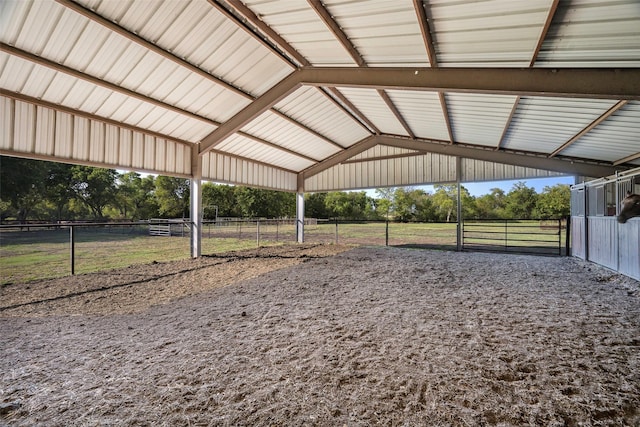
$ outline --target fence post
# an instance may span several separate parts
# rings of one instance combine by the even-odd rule
[[[505,252],[509,251],[508,250],[508,221],[509,220],[505,219]]]
[[[335,243],[338,244],[338,220],[336,217],[335,222],[335,227],[336,225],[335,234]]]
[[[386,219],[386,223],[385,238],[385,246],[389,246],[389,221],[390,220]]]
[[[570,256],[570,246],[571,226],[571,215],[566,216],[566,227],[565,248],[565,256]],[[560,228],[560,232],[561,234],[561,230]]]
[[[257,220],[256,223],[256,241],[258,248],[260,245],[260,220]]]
[[[70,224],[70,263],[71,275],[75,275],[75,243],[74,226]]]

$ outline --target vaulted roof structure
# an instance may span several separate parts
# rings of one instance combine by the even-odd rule
[[[522,178],[566,174],[600,177],[640,165],[640,2],[632,0],[184,0],[0,0],[0,154],[147,172],[289,191],[320,191],[447,182]]]

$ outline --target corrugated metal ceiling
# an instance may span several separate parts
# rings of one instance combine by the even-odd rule
[[[469,159],[460,175],[466,180],[543,175],[548,172],[601,175],[640,164],[640,78],[640,4],[635,0],[485,0],[339,0],[313,1],[291,0],[145,0],[1,0],[0,5],[0,79],[3,128],[0,154],[93,164],[186,176],[199,172],[192,161],[201,157],[203,178],[295,191],[428,183],[451,179],[454,155]],[[436,89],[416,90],[401,73],[377,85],[364,80],[346,84],[336,81],[317,84],[297,79],[300,71],[326,66],[414,72],[433,76]],[[540,81],[558,78],[581,79],[574,67],[601,70],[605,79],[589,77],[579,93],[568,96],[555,86],[534,96],[526,91],[526,77],[507,90],[502,68],[539,70]],[[496,69],[490,89],[476,89],[460,78],[446,80],[451,67]],[[618,79],[625,92],[607,92],[609,81]]]

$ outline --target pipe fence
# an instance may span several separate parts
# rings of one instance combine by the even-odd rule
[[[19,282],[120,268],[134,264],[189,259],[192,224],[189,219],[153,219],[148,221],[96,223],[84,222],[64,222],[52,224],[20,224],[0,225],[0,284]],[[334,244],[388,246],[450,250],[458,249],[457,223],[432,223],[380,221],[358,221],[305,219],[304,242],[312,244]],[[563,252],[562,223],[550,221],[530,223],[474,220],[463,223],[463,250],[487,250],[558,255]],[[247,219],[225,218],[216,220],[204,220],[201,227],[203,256],[230,251],[297,242],[296,219]]]

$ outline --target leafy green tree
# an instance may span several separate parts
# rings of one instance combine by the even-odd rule
[[[389,219],[393,209],[395,193],[397,190],[392,187],[386,188],[378,188],[375,190],[377,197],[375,208],[379,215],[387,219]]]
[[[460,189],[460,193],[462,208],[462,214],[463,218],[478,218],[478,209],[476,203],[476,198],[472,196],[469,192],[465,187],[461,185]]]
[[[218,217],[236,217],[241,216],[236,200],[235,192],[237,187],[226,185],[222,185],[211,183],[205,183],[202,187],[202,196],[203,218],[208,219],[215,219],[217,214]]]
[[[121,218],[125,218],[133,220],[147,219],[159,216],[159,207],[155,195],[155,177],[151,175],[144,177],[135,172],[128,172],[117,176],[118,181],[115,201],[118,209],[118,213]]]
[[[155,180],[156,186],[155,195],[158,206],[159,216],[165,218],[187,218],[189,215],[190,191],[190,183],[188,179],[164,176],[158,176]]]
[[[305,217],[314,218],[329,218],[331,215],[325,204],[327,193],[306,193],[305,196]]]
[[[450,185],[434,185],[435,194],[431,197],[434,205],[436,217],[438,221],[450,222],[454,218],[457,204],[457,186],[449,184]]]
[[[11,202],[7,201],[5,201],[0,198],[0,223],[10,216],[11,208]]]
[[[536,217],[543,218],[554,218],[552,219],[567,217],[570,213],[570,187],[565,184],[558,184],[551,187],[545,186],[542,193],[538,195],[534,212]]]
[[[506,196],[504,191],[499,188],[492,188],[490,193],[476,198],[475,201],[477,212],[477,217],[483,219],[496,219],[505,218],[505,206],[506,202],[505,198]]]
[[[418,194],[416,191],[415,200],[416,211],[415,220],[417,221],[421,221],[425,222],[430,221],[435,221],[436,217],[435,207],[431,196],[427,193],[421,190]]]
[[[107,169],[85,166],[72,166],[72,183],[71,188],[75,197],[84,203],[90,210],[94,219],[105,219],[104,211],[106,207],[114,202],[116,191],[116,182],[117,172],[111,169]]]
[[[393,211],[395,220],[406,222],[409,221],[415,221],[422,213],[418,211],[420,207],[424,208],[425,204],[423,198],[426,194],[423,190],[408,188],[396,188],[393,194]]]
[[[70,201],[74,196],[74,192],[72,188],[73,184],[73,170],[74,166],[61,163],[47,162],[47,170],[45,190],[44,196],[47,201],[52,207],[53,215],[49,215],[55,220],[71,219]]]
[[[519,182],[514,185],[505,198],[505,211],[508,217],[514,219],[530,219],[533,217],[533,213],[537,200],[537,194],[534,188],[525,186],[527,184],[523,182]]]
[[[250,218],[260,217],[263,212],[263,197],[259,190],[259,189],[247,187],[236,187],[235,192],[236,202],[238,206],[240,215],[241,217]]]
[[[328,192],[325,199],[326,206],[331,216],[342,219],[371,219],[376,217],[373,201],[363,190],[359,192]]]
[[[10,206],[3,215],[6,216],[15,216],[20,223],[25,223],[30,214],[34,209],[43,199],[42,195],[45,189],[46,166],[45,162],[31,160],[11,157],[0,157],[0,200],[4,201],[4,206]]]

